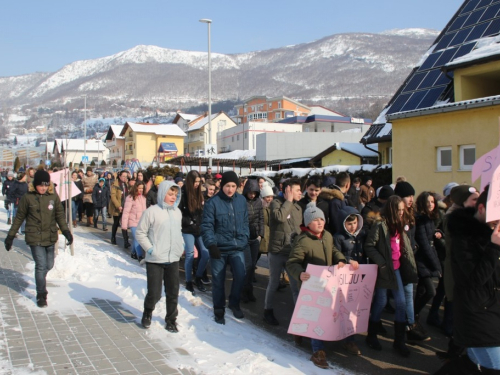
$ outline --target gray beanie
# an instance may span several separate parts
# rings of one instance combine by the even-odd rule
[[[311,202],[307,204],[306,209],[304,212],[304,225],[307,226],[314,220],[318,218],[320,218],[324,221],[325,221],[325,217],[323,211],[319,208],[316,206],[315,202]]]

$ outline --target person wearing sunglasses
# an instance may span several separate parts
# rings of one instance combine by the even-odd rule
[[[46,275],[54,266],[54,255],[55,245],[58,240],[58,226],[70,245],[73,241],[73,237],[66,222],[62,204],[51,182],[49,173],[43,170],[38,170],[35,174],[32,182],[28,184],[28,192],[21,199],[19,203],[16,216],[5,240],[5,247],[8,252],[12,247],[14,238],[24,220],[26,220],[26,229],[25,238],[26,244],[30,247],[35,265],[36,302],[39,308],[47,307]]]

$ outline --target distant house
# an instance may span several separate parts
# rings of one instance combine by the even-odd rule
[[[200,117],[199,115],[189,114],[178,112],[175,117],[172,123],[178,125],[182,130],[186,132],[188,130],[190,122]]]
[[[374,164],[378,164],[378,155],[376,152],[366,149],[361,143],[336,143],[312,158],[311,158],[309,163],[317,167],[323,167],[331,165],[351,165]]]
[[[209,145],[217,145],[219,134],[225,130],[236,126],[235,122],[224,112],[222,111],[217,113],[212,114],[210,122],[207,114],[203,115],[194,120],[189,123],[189,127],[187,131],[188,135],[185,142],[185,153],[188,153],[192,156],[204,156],[206,147]],[[218,153],[217,149],[214,153]]]
[[[310,113],[311,108],[299,102],[287,97],[283,96],[269,98],[266,96],[252,96],[244,101],[243,104],[234,106],[238,114],[235,116],[237,124],[244,123],[252,121],[257,122],[276,122],[289,117],[302,116],[306,116]]]
[[[83,164],[90,164],[93,160],[96,165],[98,165],[104,160],[108,160],[109,151],[102,140],[92,139],[55,139],[53,150],[53,158],[63,164],[67,165],[71,162],[74,166],[81,163],[85,155],[88,159],[88,163]]]
[[[417,194],[424,190],[441,191],[446,184],[452,181],[471,184],[471,168],[477,158],[499,145],[500,87],[500,5],[499,1],[465,0],[427,52],[417,64],[362,140],[366,144],[379,143],[379,149],[393,165],[393,176],[404,175],[415,187]]]
[[[174,124],[160,124],[138,123],[127,122],[119,134],[125,138],[125,162],[137,161],[143,165],[147,165],[158,159],[158,152],[162,143],[173,143],[180,155],[184,149],[184,138],[187,134]]]
[[[113,161],[116,160],[116,165],[120,167],[122,160],[125,160],[125,137],[120,135],[124,125],[111,125],[109,128],[105,138],[105,142],[106,146],[109,150],[109,153],[107,163],[109,165],[113,165]]]

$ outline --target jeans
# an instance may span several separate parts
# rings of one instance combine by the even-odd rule
[[[106,219],[107,221],[107,208],[105,207],[94,207],[94,224],[96,225],[98,220],[99,214],[100,212],[102,217],[103,229],[105,229],[107,225]]]
[[[199,260],[196,272],[196,277],[202,277],[205,270],[207,266],[209,259],[209,253],[207,249],[204,245],[201,236],[196,236],[192,234],[182,233],[182,235],[185,245],[185,276],[186,282],[191,282],[193,277],[194,249],[195,244],[198,251],[198,258]]]
[[[8,218],[12,219],[10,220],[12,221],[14,220],[16,213],[16,211],[14,203],[9,203],[8,206]]]
[[[136,227],[131,227],[129,228],[131,231],[133,240],[133,244],[131,253],[133,254],[134,252],[137,256],[138,257],[144,257],[143,251],[142,248],[138,242],[136,238]]]
[[[414,290],[414,284],[411,283],[404,286],[404,293],[406,305],[406,316],[408,324],[412,325],[415,323],[414,302],[413,298]]]
[[[482,347],[478,348],[467,348],[467,354],[471,360],[471,361],[480,366],[489,369],[500,370],[500,347]]]
[[[321,340],[315,339],[311,339],[311,344],[313,353],[315,353],[320,350],[323,350],[324,352],[324,342]]]
[[[12,203],[11,202],[13,214],[12,219],[12,223],[17,214],[18,207],[17,207]],[[19,234],[21,234],[25,232],[25,227],[26,223],[24,220],[19,229]]]
[[[265,309],[273,309],[274,295],[277,290],[279,283],[282,271],[285,267],[289,257],[285,255],[280,254],[268,253],[269,263],[269,279],[265,299]],[[297,282],[294,278],[289,276],[289,278],[292,295],[295,304],[297,299],[299,291]]]
[[[226,269],[227,264],[230,264],[233,278],[229,299],[229,306],[234,306],[239,307],[240,301],[240,297],[244,282],[245,276],[245,272],[244,255],[243,251],[232,250],[221,252],[221,258],[219,259],[210,258],[212,273],[212,291],[213,305],[214,309],[225,309],[225,291]]]
[[[33,258],[35,262],[35,281],[37,294],[43,293],[47,293],[46,286],[46,276],[48,272],[53,268],[54,264],[54,245],[49,246],[30,246]]]
[[[162,281],[163,281],[166,298],[166,306],[167,310],[165,318],[165,322],[175,322],[178,312],[179,276],[179,262],[167,263],[154,263],[146,262],[147,284],[147,293],[144,302],[144,308],[153,311],[155,308],[157,302],[161,299],[162,293]]]
[[[76,221],[78,206],[77,202],[73,200],[72,201],[72,221]]]
[[[415,315],[418,315],[428,302],[435,296],[436,292],[434,286],[433,279],[430,277],[425,277],[419,279],[415,301],[414,311]]]
[[[259,239],[252,239],[254,240],[249,240],[248,244],[245,250],[246,258],[245,256],[246,274],[244,286],[244,290],[248,292],[253,293],[253,280],[255,273],[255,266],[257,262],[257,258],[259,253],[260,243]]]
[[[395,270],[395,274],[397,282],[398,289],[391,289],[394,298],[395,304],[395,318],[394,318],[396,322],[406,322],[406,309],[405,290],[403,286],[401,278],[399,269]],[[370,316],[370,320],[374,322],[379,322],[381,318],[381,314],[387,302],[387,288],[376,288]],[[409,284],[413,288],[413,284]]]

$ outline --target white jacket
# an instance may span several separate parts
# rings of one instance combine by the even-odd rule
[[[146,262],[157,263],[170,263],[178,261],[184,252],[184,243],[181,230],[182,228],[182,214],[178,206],[181,198],[180,189],[173,181],[164,181],[159,185],[158,192],[158,204],[150,206],[143,214],[137,226],[136,233],[136,238],[140,245],[146,252]],[[176,186],[179,190],[176,201],[172,207],[168,205],[163,201],[168,191],[172,186]],[[152,250],[151,254],[148,253],[151,248]]]

